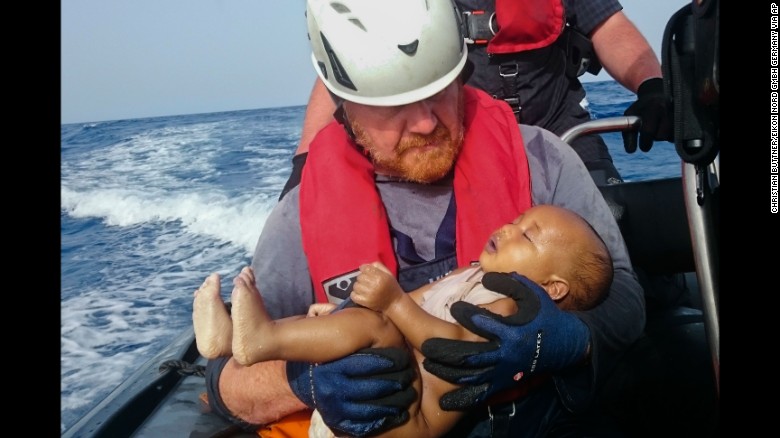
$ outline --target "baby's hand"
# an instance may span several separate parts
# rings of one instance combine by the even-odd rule
[[[358,276],[351,295],[351,299],[357,304],[382,312],[389,308],[396,299],[401,296],[404,292],[394,277],[386,267],[380,262],[373,262],[375,263],[361,265],[359,269],[360,273]]]
[[[307,313],[307,317],[320,316],[330,314],[337,306],[336,304],[328,303],[315,303],[310,306]]]

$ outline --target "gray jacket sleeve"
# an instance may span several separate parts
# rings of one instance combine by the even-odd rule
[[[645,324],[645,305],[643,291],[633,270],[625,244],[616,222],[606,202],[573,149],[553,134],[540,128],[521,125],[521,130],[527,153],[532,181],[533,204],[554,204],[568,208],[578,213],[592,225],[606,243],[613,259],[614,279],[607,299],[594,309],[575,313],[589,327],[591,334],[591,359],[586,365],[555,376],[556,385],[564,403],[569,409],[577,410],[589,402],[595,391],[611,371],[619,355],[642,334]]]
[[[314,295],[307,262],[303,251],[301,233],[299,209],[299,192],[297,186],[286,194],[273,209],[266,221],[257,243],[252,261],[252,267],[255,273],[256,284],[264,300],[267,309],[272,318],[277,319],[288,316],[305,314],[310,304],[314,303]]]

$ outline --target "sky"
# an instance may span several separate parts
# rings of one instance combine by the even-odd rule
[[[305,105],[315,77],[306,33],[304,0],[61,0],[61,123],[65,124],[263,108]],[[623,0],[624,13],[637,25],[660,58],[663,31],[671,15],[691,0]],[[582,81],[610,80],[604,71],[597,76],[586,74]]]

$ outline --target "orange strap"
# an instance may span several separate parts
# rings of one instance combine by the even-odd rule
[[[257,430],[258,436],[262,438],[308,438],[310,422],[312,411],[308,410],[303,410],[289,415],[275,422],[262,427]]]

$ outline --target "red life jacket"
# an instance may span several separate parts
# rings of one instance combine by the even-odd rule
[[[328,301],[323,284],[346,273],[356,271],[361,264],[379,260],[396,275],[398,268],[385,209],[375,184],[374,166],[349,137],[342,126],[334,121],[317,134],[310,147],[300,186],[300,216],[303,244],[318,302]],[[455,233],[458,266],[465,266],[478,259],[488,238],[500,225],[510,222],[531,205],[530,175],[523,142],[512,111],[505,102],[494,99],[484,92],[465,86],[464,144],[456,162],[453,187],[457,207]]]
[[[488,44],[487,49],[488,53],[500,54],[513,53],[545,47],[555,42],[565,28],[565,16],[564,7],[561,0],[495,0],[497,26],[498,30]]]

